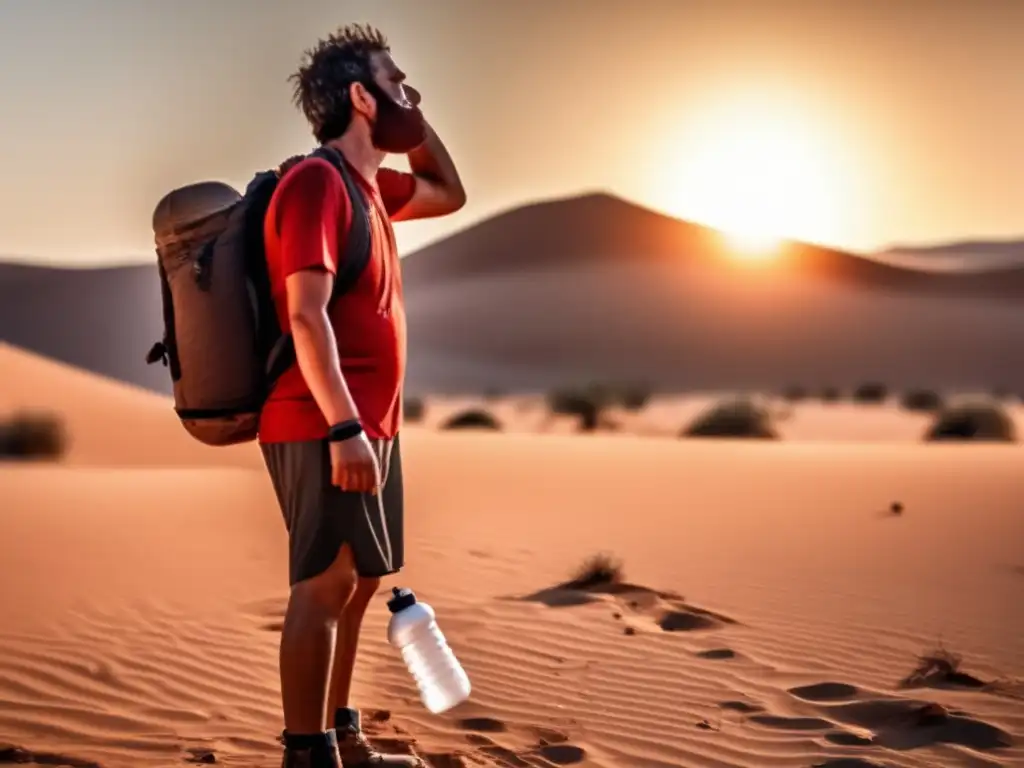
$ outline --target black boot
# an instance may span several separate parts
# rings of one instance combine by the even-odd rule
[[[349,707],[335,711],[335,727],[342,768],[425,768],[422,760],[412,754],[391,754],[381,753],[368,742],[362,731],[359,712]]]
[[[307,735],[293,735],[285,732],[283,738],[285,745],[282,768],[341,768],[341,764],[336,734],[333,729],[323,733]]]

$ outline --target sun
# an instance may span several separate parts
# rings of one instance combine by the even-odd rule
[[[722,231],[731,250],[740,258],[763,259],[775,254],[782,239],[803,239],[818,242],[832,241],[841,236],[847,174],[842,172],[842,155],[828,145],[828,133],[799,111],[767,100],[748,99],[702,113],[699,119],[689,121],[681,136],[674,141],[673,158],[663,185],[672,210],[680,216],[706,224]]]

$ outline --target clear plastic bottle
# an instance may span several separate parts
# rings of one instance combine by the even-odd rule
[[[392,614],[388,628],[388,642],[400,650],[403,658],[418,687],[423,704],[432,713],[441,714],[469,698],[471,687],[468,677],[448,645],[436,622],[434,610],[426,603],[418,602],[413,592],[403,588],[394,588],[388,607]]]

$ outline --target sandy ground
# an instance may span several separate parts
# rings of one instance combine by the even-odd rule
[[[424,711],[399,657],[383,641],[387,614],[382,597],[370,608],[354,692],[381,744],[414,749],[436,765],[655,767],[666,766],[1024,766],[1024,452],[1017,446],[927,445],[915,442],[920,426],[894,409],[879,408],[877,430],[895,439],[828,439],[828,425],[858,420],[860,411],[799,406],[790,423],[809,437],[770,443],[666,440],[628,436],[438,433],[422,427],[407,430],[408,567],[398,579],[436,607],[442,627],[475,684],[470,703],[439,717]],[[280,727],[276,647],[287,586],[284,530],[256,450],[204,450],[183,433],[164,399],[1,348],[0,410],[50,403],[66,414],[74,444],[62,464],[0,466],[0,742],[0,760],[72,766],[175,766],[187,761],[276,768]],[[626,584],[589,590],[558,588],[583,559],[604,550],[622,559]],[[962,656],[962,676],[900,687],[919,655],[941,647]],[[835,434],[863,436],[863,421]]]

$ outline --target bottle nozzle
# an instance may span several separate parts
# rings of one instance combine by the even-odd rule
[[[388,607],[391,612],[394,613],[416,604],[417,600],[413,592],[406,588],[394,587],[392,590],[393,596],[388,602]]]

